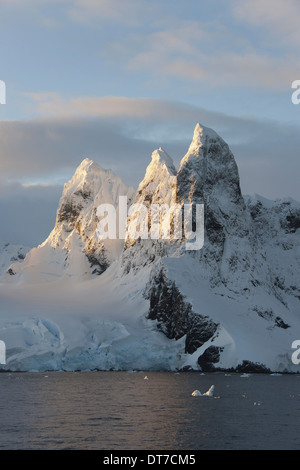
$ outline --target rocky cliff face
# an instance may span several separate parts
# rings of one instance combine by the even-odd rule
[[[205,242],[203,248],[199,253],[199,260],[205,267],[212,283],[216,285],[220,283],[232,284],[241,288],[247,288],[249,281],[249,272],[253,270],[253,261],[256,242],[251,219],[247,210],[241,193],[238,169],[234,157],[227,144],[212,130],[197,124],[192,141],[187,153],[182,159],[177,178],[177,201],[181,203],[189,202],[193,204],[204,204],[205,210]],[[234,273],[238,273],[238,279]]]
[[[150,289],[146,291],[146,296],[149,300],[150,305],[149,307],[148,318],[157,322],[157,328],[165,334],[170,339],[178,340],[185,337],[185,353],[192,354],[204,344],[208,341],[213,339],[218,329],[218,324],[211,320],[209,317],[194,311],[191,303],[186,300],[176,285],[176,282],[168,280],[166,270],[162,268],[153,278],[150,283]],[[201,355],[198,359],[198,363],[202,362],[202,369],[211,370],[211,361],[205,361]],[[219,352],[217,347],[215,353]]]

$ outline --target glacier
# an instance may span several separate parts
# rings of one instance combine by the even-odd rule
[[[242,196],[237,163],[227,143],[213,130],[197,123],[191,143],[177,170],[170,156],[161,147],[153,152],[143,180],[135,190],[124,183],[119,176],[88,159],[84,159],[69,182],[65,184],[58,208],[55,226],[43,244],[26,251],[26,257],[17,261],[5,258],[0,282],[0,339],[6,343],[6,364],[0,366],[3,370],[20,371],[85,370],[178,370],[260,372],[299,372],[300,367],[291,361],[293,340],[300,339],[299,301],[300,255],[300,204],[292,199],[270,201],[258,195]],[[186,250],[184,239],[132,240],[128,235],[134,218],[128,217],[125,240],[100,240],[97,236],[97,207],[102,203],[112,204],[118,209],[119,196],[126,196],[129,204],[143,204],[150,209],[152,204],[205,204],[205,234],[203,247],[200,251]]]

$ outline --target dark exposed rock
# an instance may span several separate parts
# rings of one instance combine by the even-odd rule
[[[195,351],[210,339],[215,334],[218,325],[210,320],[209,317],[198,314],[191,311],[188,316],[189,321],[187,334],[186,339],[186,352],[191,353]]]
[[[252,362],[248,360],[245,360],[235,368],[235,371],[239,373],[269,373],[272,371],[264,365],[264,364]]]
[[[220,352],[222,352],[224,348],[216,347],[218,346],[214,346],[210,345],[205,351],[198,359],[198,363],[202,371],[207,372],[211,372],[215,370],[216,370],[214,364],[219,362],[220,358]]]
[[[213,336],[216,332],[218,325],[211,320],[206,316],[194,312],[190,303],[186,301],[174,282],[169,281],[163,269],[154,278],[149,292],[146,295],[150,302],[150,306],[148,314],[148,318],[152,320],[156,320],[158,329],[164,333],[168,338],[177,340],[186,335],[185,348],[185,352],[191,354],[195,351]]]
[[[211,211],[209,207],[207,207],[206,212],[205,223],[205,227],[208,238],[212,244],[215,244],[223,246],[225,241],[225,234],[223,226],[217,221],[214,215],[213,211]]]
[[[256,201],[256,203],[252,205],[249,206],[249,211],[252,218],[253,219],[255,220],[256,219],[261,215],[263,210],[263,206],[261,202],[262,201]]]
[[[93,267],[92,274],[94,274],[100,275],[101,274],[108,268],[109,264],[103,252],[101,252],[97,255],[93,253],[86,253],[86,254],[92,269]]]
[[[57,213],[57,222],[59,223],[65,221],[67,221],[70,225],[74,224],[74,223],[78,217],[82,208],[82,206],[78,204],[76,204],[71,200],[63,204],[59,209]]]
[[[86,189],[80,189],[75,192],[74,191],[74,195],[80,196],[84,199],[90,199],[91,197],[91,193],[92,195],[91,191],[90,191]]]
[[[274,325],[274,326],[285,329],[289,328],[291,326],[286,323],[283,320],[280,316],[275,316],[275,315],[272,309],[261,309],[256,306],[253,309],[260,317],[268,321],[272,321]]]
[[[274,316],[273,310],[272,309],[268,309],[262,310],[257,307],[256,306],[253,310],[262,318],[263,318],[267,320],[272,320]]]
[[[290,328],[290,325],[289,325],[282,320],[278,315],[275,319],[275,325],[278,327],[285,329]]]
[[[293,214],[287,215],[285,223],[282,224],[285,229],[286,233],[295,233],[300,226],[300,213],[298,210],[297,212]]]

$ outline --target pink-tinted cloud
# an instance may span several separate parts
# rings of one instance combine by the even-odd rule
[[[238,20],[249,24],[263,28],[264,33],[275,42],[276,45],[287,45],[296,49],[300,43],[300,31],[299,27],[300,9],[300,4],[298,0],[246,0],[240,1],[234,0],[232,3],[232,9],[233,13]]]

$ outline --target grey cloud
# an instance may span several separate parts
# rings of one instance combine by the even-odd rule
[[[59,120],[46,121],[46,120],[27,122],[5,122],[1,123],[0,139],[1,143],[0,169],[2,177],[12,180],[30,182],[38,178],[55,181],[59,175],[64,174],[71,177],[76,168],[85,157],[94,159],[105,168],[110,168],[116,172],[120,170],[131,178],[137,175],[132,165],[140,160],[147,159],[147,155],[153,150],[149,143],[133,139],[119,133],[112,124],[109,125],[101,120],[84,120],[63,121]]]
[[[0,218],[1,222],[0,239],[13,244],[23,244],[27,246],[36,246],[45,240],[54,226],[57,208],[62,189],[60,185],[46,186],[38,185],[34,186],[24,187],[19,183],[7,184],[0,184]]]
[[[33,181],[38,178],[53,183],[60,177],[60,181],[69,179],[84,157],[88,157],[93,159],[105,168],[110,168],[121,176],[127,184],[136,186],[143,176],[153,150],[161,146],[171,155],[177,165],[185,153],[190,142],[195,124],[199,122],[216,130],[228,143],[234,152],[240,169],[242,179],[246,182],[246,192],[260,192],[267,197],[280,197],[288,195],[300,199],[298,185],[294,180],[294,174],[299,170],[298,153],[300,142],[299,128],[291,125],[251,118],[241,118],[206,110],[181,103],[150,100],[148,112],[142,115],[138,112],[118,117],[118,108],[115,115],[106,120],[103,116],[90,118],[41,119],[29,122],[2,122],[0,128],[1,150],[0,167],[1,175],[9,180],[22,181]],[[247,177],[248,172],[253,173],[252,168],[261,173],[263,171],[270,182],[269,186],[264,185],[258,186],[258,180],[254,174],[252,179]],[[272,184],[277,178],[282,178],[282,185]],[[147,107],[147,99],[142,103]]]

